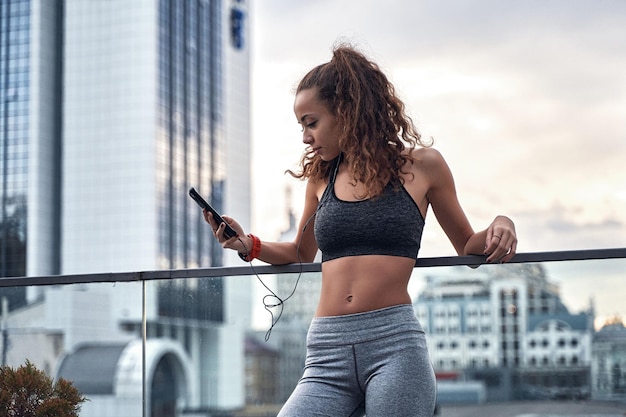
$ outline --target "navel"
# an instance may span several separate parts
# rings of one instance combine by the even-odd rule
[[[348,303],[352,302],[353,297],[352,295],[348,295],[346,298],[346,300]]]

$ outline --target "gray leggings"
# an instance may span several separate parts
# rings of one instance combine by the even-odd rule
[[[292,394],[279,413],[278,417],[353,417],[367,415],[367,417],[433,417],[436,397],[436,384],[433,370],[428,354],[424,331],[416,318],[412,305],[400,305],[369,312],[340,316],[314,318],[309,329],[307,340],[307,355],[303,375]]]

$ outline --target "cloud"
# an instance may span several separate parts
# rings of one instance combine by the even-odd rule
[[[528,252],[563,250],[570,250],[624,247],[626,232],[626,221],[611,216],[599,214],[596,218],[586,215],[587,208],[581,205],[574,205],[570,203],[566,206],[557,202],[543,210],[535,208],[522,210],[511,214],[516,219],[520,241]]]
[[[334,40],[340,37],[352,37],[364,47],[371,46],[377,55],[388,57],[394,62],[423,52],[442,54],[462,48],[474,48],[508,43],[510,39],[543,40],[545,31],[551,32],[583,35],[592,29],[596,33],[604,33],[612,28],[619,28],[626,14],[626,6],[621,2],[596,2],[564,0],[547,2],[538,0],[512,3],[487,0],[469,2],[464,0],[428,1],[413,1],[393,0],[382,2],[375,0],[346,0],[339,2],[327,0],[293,2],[289,0],[267,0],[255,3],[255,20],[263,36],[261,42],[262,52],[277,59],[296,56],[305,60],[314,51],[327,51]],[[612,43],[617,44],[620,38],[615,38]]]

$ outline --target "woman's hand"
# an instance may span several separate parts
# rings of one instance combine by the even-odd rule
[[[498,262],[502,263],[507,262],[512,259],[516,252],[517,244],[517,239],[514,222],[506,216],[497,216],[487,229],[484,254],[487,256],[486,262]]]
[[[206,222],[210,224],[212,230],[215,237],[222,246],[223,248],[236,250],[241,253],[248,253],[252,243],[250,242],[244,243],[244,241],[251,240],[246,236],[242,226],[232,218],[227,216],[222,216],[223,221],[225,222],[218,225],[213,216],[209,211],[203,209],[203,215]],[[237,233],[237,236],[228,238],[224,235],[226,223]]]

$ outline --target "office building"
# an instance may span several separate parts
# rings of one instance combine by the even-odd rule
[[[615,320],[604,325],[596,334],[593,339],[592,382],[592,397],[597,400],[626,401],[626,328],[620,320]]]
[[[245,227],[250,225],[250,174],[249,56],[251,43],[247,0],[104,0],[3,0],[0,6],[1,159],[2,165],[2,235],[0,251],[3,276],[99,273],[220,266],[236,261],[216,244],[197,207],[186,192],[193,185],[217,208],[237,217]],[[169,372],[178,375],[176,406],[189,409],[226,409],[243,405],[243,334],[249,323],[249,280],[191,278],[167,282],[149,282],[146,286],[147,329],[153,356],[152,376]],[[12,312],[9,325],[41,326],[41,335],[13,336],[7,357],[19,363],[27,352],[40,358],[42,368],[74,375],[76,359],[107,353],[111,367],[137,357],[136,337],[140,334],[143,309],[141,283],[129,283],[116,286],[94,284],[59,288],[35,287],[4,292]],[[83,407],[85,415],[99,415],[98,404],[122,404],[110,382],[103,381],[97,398]],[[32,343],[36,337],[47,352],[19,351],[18,345]],[[228,361],[218,359],[228,350]]]
[[[58,55],[62,36],[62,9],[58,1],[11,0],[0,2],[0,89],[1,93],[0,114],[0,160],[2,172],[2,183],[0,189],[0,276],[22,276],[28,274],[55,274],[60,272],[60,189],[61,110],[59,98],[61,94],[62,61]],[[26,288],[0,290],[0,294],[7,296],[11,310],[26,303]]]
[[[508,400],[516,398],[556,398],[563,395],[588,396],[590,388],[591,345],[593,334],[593,307],[585,312],[571,313],[560,299],[558,286],[550,282],[542,265],[525,264],[521,265],[490,265],[474,270],[464,267],[455,267],[425,276],[425,286],[414,303],[416,314],[426,331],[430,355],[436,372],[441,379],[474,379],[484,381],[488,400]]]

